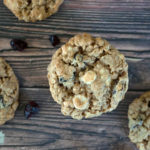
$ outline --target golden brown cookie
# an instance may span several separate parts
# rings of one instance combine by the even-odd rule
[[[150,91],[145,93],[138,98],[136,99],[130,104],[128,112],[129,124],[129,137],[132,142],[136,144],[139,149],[140,150],[150,150]]]
[[[63,2],[63,0],[4,0],[4,4],[10,9],[19,20],[23,20],[27,22],[34,22],[38,20],[42,20],[48,17],[57,12],[57,11],[59,7]]]
[[[10,105],[1,109],[0,110],[0,125],[6,124],[5,123],[5,122],[14,118],[15,112],[17,108],[19,103],[18,104],[18,100],[16,101],[15,101]]]
[[[13,118],[15,111],[18,105],[18,104],[19,86],[18,81],[12,69],[8,63],[2,58],[0,58],[0,125],[5,123],[6,121],[11,119],[12,118]]]
[[[61,110],[64,115],[71,116],[76,119],[81,119],[84,117],[86,118],[98,116],[103,113],[108,112],[114,110],[118,106],[119,102],[123,99],[128,88],[128,66],[123,55],[119,51],[114,48],[105,40],[101,38],[94,38],[87,34],[79,34],[72,38],[64,45],[56,51],[48,68],[48,77],[50,88],[51,94],[55,101],[61,105]]]

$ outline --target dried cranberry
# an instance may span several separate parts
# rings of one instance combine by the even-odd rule
[[[60,39],[55,35],[50,35],[49,39],[52,45],[55,46],[59,44],[60,44]]]
[[[26,48],[27,48],[27,43],[25,41],[18,39],[12,39],[10,42],[11,47],[15,50],[22,51]]]
[[[25,107],[25,116],[27,119],[33,115],[34,114],[38,113],[39,111],[39,105],[33,101],[30,101],[29,104],[28,103]]]

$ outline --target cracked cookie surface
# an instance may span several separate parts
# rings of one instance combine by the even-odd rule
[[[136,99],[130,104],[128,112],[129,124],[129,137],[132,142],[136,144],[139,149],[140,150],[150,150],[150,91],[145,93],[138,98]]]
[[[105,40],[101,38],[94,38],[87,34],[79,34],[72,38],[64,45],[59,49],[56,52],[53,56],[50,64],[48,67],[48,77],[50,88],[51,94],[55,101],[61,105],[61,112],[65,115],[70,116],[75,119],[89,118],[101,115],[103,113],[108,112],[114,110],[122,99],[123,99],[128,88],[128,66],[123,55],[119,51],[114,48]]]
[[[18,105],[18,104],[19,86],[18,81],[12,69],[8,63],[2,58],[0,56],[0,125],[5,123],[8,120],[12,119],[14,115],[16,109]]]
[[[42,20],[45,19],[55,13],[56,13],[59,7],[63,2],[63,0],[4,0],[4,4],[12,11],[19,20],[23,20],[27,22],[34,22],[38,20]]]

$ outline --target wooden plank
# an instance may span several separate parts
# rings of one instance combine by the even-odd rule
[[[48,89],[28,88],[22,88],[20,96],[20,106],[16,113],[15,119],[12,120],[0,127],[0,131],[2,131],[5,135],[5,143],[2,147],[2,150],[9,149],[9,150],[29,149],[35,150],[44,149],[84,149],[113,150],[136,150],[135,145],[130,142],[128,138],[128,123],[127,114],[128,106],[134,98],[138,97],[142,92],[128,92],[125,99],[120,104],[118,108],[114,111],[110,113],[105,114],[100,117],[80,121],[74,120],[69,117],[66,117],[61,114],[59,105],[54,102],[50,96]],[[31,100],[35,100],[40,106],[40,111],[38,115],[36,115],[29,119],[25,119],[23,111],[24,111],[22,106]]]

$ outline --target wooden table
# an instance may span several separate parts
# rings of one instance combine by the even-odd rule
[[[130,142],[128,138],[128,121],[127,116],[128,106],[134,98],[138,97],[142,93],[150,89],[150,0],[65,0],[59,12],[46,20],[35,23],[27,23],[17,20],[11,12],[8,9],[4,7],[1,0],[0,3],[0,56],[4,57],[12,66],[20,82],[20,106],[17,111],[14,119],[1,126],[0,129],[5,135],[5,140],[4,144],[0,146],[0,150],[45,150],[54,149],[101,150],[137,150],[135,145]],[[60,112],[60,106],[53,101],[49,92],[49,88],[47,78],[47,67],[55,50],[67,41],[72,36],[82,32],[86,32],[90,33],[94,36],[100,36],[108,40],[126,56],[129,66],[129,74],[130,80],[129,91],[127,92],[125,100],[121,102],[119,106],[115,111],[108,113],[96,118],[79,121],[63,116]],[[30,119],[25,119],[24,114],[24,110],[22,106],[32,100],[36,101],[40,106],[40,110],[39,114],[34,116]],[[10,48],[9,41],[13,38],[21,38],[26,40],[29,46],[29,48],[22,52],[15,51]],[[54,48],[51,45],[49,41],[49,34],[57,34],[61,40],[61,44]]]

